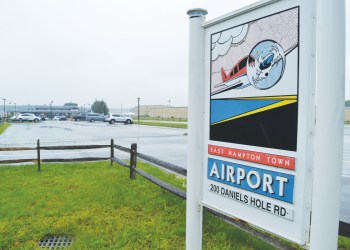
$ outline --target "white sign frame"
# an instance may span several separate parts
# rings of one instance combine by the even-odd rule
[[[204,43],[204,80],[205,84],[204,117],[204,137],[202,181],[202,192],[200,204],[224,214],[242,219],[258,227],[302,245],[309,243],[310,218],[312,190],[312,177],[315,110],[314,106],[315,98],[315,25],[313,19],[315,9],[312,1],[308,2],[284,0],[282,1],[264,1],[203,24],[205,36]],[[212,34],[225,30],[294,8],[298,8],[299,18],[298,71],[299,69],[297,101],[298,105],[297,150],[293,151],[209,140],[211,77],[211,42]],[[289,203],[246,190],[208,179],[208,157],[220,161],[243,165],[256,169],[263,169],[263,171],[273,171],[294,176],[293,201]],[[220,147],[224,147],[273,155],[287,156],[295,159],[295,171],[275,167],[255,162],[248,162],[244,159],[234,159],[221,155],[208,154],[208,145],[214,145]],[[273,212],[253,207],[233,199],[220,195],[222,189],[237,192],[242,196],[246,196],[256,198],[272,204],[271,206],[277,205],[285,208],[290,211],[289,216],[278,216]],[[210,185],[217,184],[220,190],[218,195],[209,191]]]

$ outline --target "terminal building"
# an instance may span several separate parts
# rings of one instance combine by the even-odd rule
[[[345,110],[345,122],[350,123],[350,107],[346,107]]]
[[[47,118],[52,118],[55,116],[65,116],[68,118],[79,113],[86,112],[91,112],[91,108],[90,106],[86,107],[79,107],[77,103],[69,102],[70,103],[66,103],[62,106],[54,105],[52,105],[52,103],[48,105],[19,105],[21,106],[13,105],[6,105],[6,116],[9,117],[20,114],[21,113],[34,113],[35,115],[49,117]]]
[[[138,117],[138,109],[140,113],[140,117],[162,118],[174,118],[182,120],[187,120],[188,114],[188,107],[176,107],[164,105],[140,105],[139,107],[137,106],[131,109],[131,112],[135,114],[135,117]]]
[[[77,103],[69,102],[62,106],[49,104],[50,105],[21,105],[17,106],[13,104],[6,105],[5,110],[5,117],[9,117],[23,113],[33,113],[39,116],[44,116],[49,118],[53,118],[55,116],[65,116],[69,118],[80,113],[87,113],[91,112],[91,107],[86,105],[79,107]],[[174,118],[182,120],[187,120],[188,116],[188,107],[176,107],[165,105],[140,105],[139,107],[137,106],[133,107],[127,115],[133,114],[134,117],[138,117],[138,109],[140,113],[140,117],[163,118]],[[350,122],[350,107],[345,107],[345,114],[344,121],[348,123]],[[4,113],[1,109],[1,116],[4,117]]]

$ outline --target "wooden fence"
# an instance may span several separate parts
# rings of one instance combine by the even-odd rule
[[[149,180],[155,184],[175,194],[182,198],[186,199],[186,192],[175,187],[163,181],[162,181],[142,170],[137,168],[137,159],[141,159],[145,161],[185,177],[187,176],[187,170],[178,166],[141,153],[137,152],[137,144],[133,143],[130,148],[129,148],[114,144],[114,140],[111,139],[110,144],[100,145],[85,145],[63,146],[41,146],[39,140],[37,140],[37,147],[12,147],[0,148],[0,151],[20,151],[33,150],[37,151],[37,158],[33,159],[0,160],[0,164],[8,164],[30,162],[36,162],[38,167],[38,171],[41,171],[41,162],[70,162],[91,161],[110,160],[112,165],[115,162],[122,166],[126,167],[130,169],[130,179],[136,179],[136,173]],[[96,157],[74,158],[69,159],[65,158],[47,159],[41,159],[41,150],[71,150],[94,149],[98,149],[101,148],[110,148],[110,157]],[[286,249],[285,245],[275,238],[269,235],[265,234],[246,223],[240,220],[236,220],[209,209],[206,210],[223,219],[227,222],[257,237],[262,239],[279,248]],[[340,221],[339,224],[339,235],[345,236],[350,238],[350,224]],[[130,154],[130,162],[128,163],[118,158],[116,158],[114,153],[115,149],[125,152]]]

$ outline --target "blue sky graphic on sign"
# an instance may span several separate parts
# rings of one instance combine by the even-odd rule
[[[294,177],[293,175],[281,173],[273,171],[265,170],[248,166],[220,160],[211,158],[208,158],[208,171],[207,173],[208,179],[246,190],[279,200],[293,204],[294,188]]]
[[[248,102],[245,100],[241,100],[233,99],[235,100],[228,99],[223,100],[211,100],[211,110],[210,123],[212,124],[226,120],[236,116],[244,114],[253,110],[256,110],[281,101],[279,100],[252,100]]]

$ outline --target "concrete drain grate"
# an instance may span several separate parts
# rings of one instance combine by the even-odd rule
[[[61,249],[70,247],[73,242],[73,238],[68,236],[56,235],[50,235],[52,236],[47,236],[40,241],[39,244],[39,248],[44,249]]]

